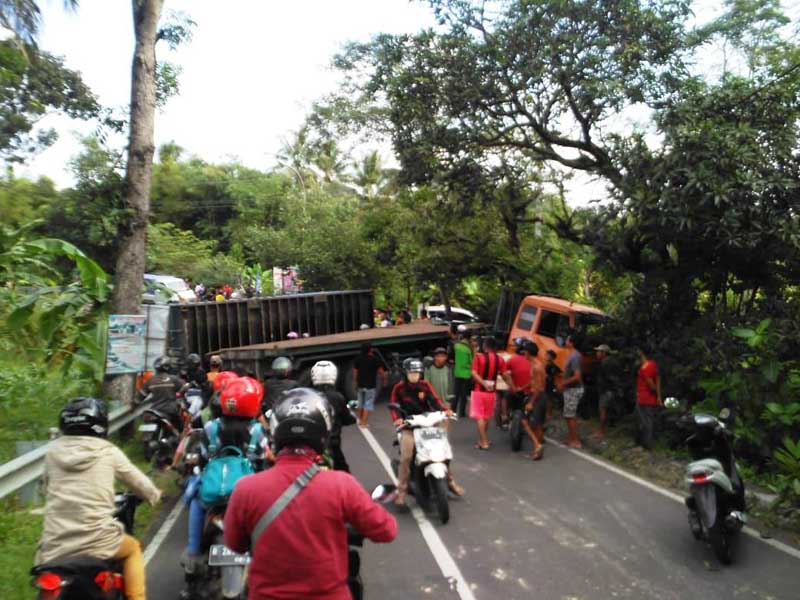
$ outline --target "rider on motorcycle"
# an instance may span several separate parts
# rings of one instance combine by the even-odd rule
[[[69,401],[60,413],[59,426],[63,436],[54,441],[45,458],[46,501],[42,536],[38,546],[36,562],[42,564],[53,560],[87,555],[104,560],[114,559],[123,561],[123,571],[126,597],[130,600],[145,600],[145,577],[141,548],[138,540],[124,533],[123,525],[113,517],[115,506],[114,480],[120,480],[137,495],[154,505],[160,500],[161,492],[127,457],[120,449],[106,439],[108,432],[108,411],[104,401],[88,397],[80,397]]]
[[[344,396],[335,389],[338,374],[338,370],[335,364],[329,361],[319,361],[311,368],[311,376],[312,384],[316,390],[325,395],[330,404],[334,414],[329,443],[329,448],[333,461],[334,470],[350,471],[341,447],[341,427],[356,424],[356,419],[348,408]]]
[[[275,598],[324,598],[328,600],[351,600],[348,585],[348,550],[346,525],[350,524],[361,534],[374,542],[390,542],[396,538],[397,522],[383,507],[373,501],[358,481],[347,472],[318,470],[316,465],[328,442],[333,416],[326,398],[308,387],[288,391],[273,409],[271,424],[277,459],[274,467],[241,480],[234,489],[224,519],[224,540],[226,546],[236,552],[243,552],[252,546],[249,579],[250,600],[265,600]],[[257,537],[251,546],[251,539],[259,522],[289,487],[300,487],[300,491]]]
[[[298,387],[298,382],[291,377],[293,366],[290,358],[283,356],[279,356],[273,360],[271,367],[272,375],[266,382],[265,389],[265,394],[262,404],[262,414],[273,408],[281,395],[294,388]]]
[[[207,375],[202,366],[202,361],[200,356],[195,353],[191,353],[186,357],[187,369],[183,380],[196,387],[202,391],[204,401],[207,402],[211,394],[211,389]]]
[[[142,401],[152,395],[152,408],[168,417],[178,430],[183,429],[180,417],[180,410],[177,400],[177,395],[184,385],[180,378],[170,373],[170,362],[167,357],[162,356],[155,359],[153,366],[155,373],[144,385],[139,393]]]
[[[422,361],[414,358],[404,360],[405,379],[394,386],[391,393],[391,403],[398,404],[402,409],[406,417],[433,411],[443,411],[449,416],[454,416],[454,412],[444,405],[429,383],[421,379],[424,368]],[[398,471],[398,495],[394,503],[398,506],[405,506],[405,498],[407,493],[411,462],[415,447],[413,432],[407,429],[402,429],[400,448],[400,463]],[[451,469],[448,469],[448,488],[456,495],[461,497],[464,493],[464,489],[455,482]],[[390,410],[395,427],[401,427],[405,417],[392,407]]]
[[[231,381],[225,386],[220,395],[220,405],[222,416],[206,424],[205,429],[207,445],[200,450],[206,458],[211,458],[221,449],[231,446],[241,449],[252,462],[262,457],[265,432],[257,419],[263,392],[254,380],[243,377]],[[201,559],[203,530],[205,522],[206,508],[199,498],[200,478],[188,486],[184,499],[189,505],[189,517],[188,542],[183,562],[187,584],[191,582],[196,572],[197,563]]]

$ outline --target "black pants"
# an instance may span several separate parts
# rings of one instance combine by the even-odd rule
[[[336,442],[332,441],[329,446],[331,457],[333,460],[333,466],[334,470],[340,471],[351,472],[341,447],[341,442]]]
[[[653,448],[654,444],[654,421],[657,409],[656,405],[645,405],[637,404],[636,412],[638,417],[639,427],[638,441],[641,446],[649,450]]]
[[[457,413],[459,417],[464,417],[466,414],[468,400],[470,391],[472,387],[472,379],[460,378],[455,378],[455,398],[452,410]]]

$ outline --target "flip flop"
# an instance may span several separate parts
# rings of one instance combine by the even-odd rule
[[[486,446],[486,447],[479,445],[481,444],[476,443],[474,446],[475,449],[483,451],[488,451],[490,448],[490,446]]]

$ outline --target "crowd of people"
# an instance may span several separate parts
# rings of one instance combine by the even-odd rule
[[[511,409],[524,411],[522,426],[532,444],[531,460],[543,459],[544,427],[558,406],[567,425],[566,445],[575,449],[581,446],[575,418],[586,388],[584,362],[575,333],[565,339],[566,359],[561,370],[551,349],[541,359],[539,346],[531,339],[515,338],[512,353],[501,353],[494,337],[474,337],[466,326],[451,326],[449,347],[436,347],[429,356],[384,357],[368,343],[364,343],[352,367],[356,387],[355,412],[335,386],[341,380],[335,363],[319,360],[311,370],[311,388],[301,387],[293,375],[293,361],[281,355],[272,362],[270,376],[263,383],[243,373],[224,370],[221,356],[211,356],[207,373],[199,356],[190,354],[183,370],[175,370],[167,358],[156,360],[157,373],[145,383],[139,395],[178,422],[178,395],[188,384],[201,389],[206,399],[203,423],[205,470],[186,486],[185,500],[189,508],[188,540],[183,560],[187,585],[184,598],[196,598],[192,587],[203,567],[203,529],[209,509],[215,505],[202,492],[221,450],[235,446],[249,462],[272,467],[243,480],[225,496],[224,538],[230,550],[252,552],[250,574],[251,598],[290,594],[301,597],[348,598],[346,527],[348,523],[374,542],[390,542],[397,534],[397,521],[372,499],[351,475],[342,445],[341,428],[355,424],[366,429],[377,400],[385,402],[399,433],[400,457],[395,505],[405,507],[415,437],[402,426],[408,417],[437,410],[475,420],[477,451],[490,451],[488,428],[494,418],[507,428]],[[126,598],[137,600],[146,598],[140,545],[113,519],[115,478],[152,503],[157,503],[162,492],[108,440],[108,410],[103,401],[77,397],[62,410],[60,424],[63,435],[46,456],[47,501],[38,561],[46,561],[87,551],[97,558],[123,560]],[[637,382],[637,408],[642,446],[652,447],[654,409],[662,402],[658,368],[647,347],[642,347]],[[613,350],[606,344],[596,346],[591,378],[599,399],[600,425],[597,436],[605,435],[607,410],[612,395],[605,361]],[[262,536],[268,506],[285,506],[282,494],[295,487],[294,496],[307,487],[291,514],[271,527],[269,536]],[[449,491],[458,496],[465,494],[448,468]],[[75,503],[80,503],[82,518],[66,517]],[[89,523],[85,507],[96,509]]]

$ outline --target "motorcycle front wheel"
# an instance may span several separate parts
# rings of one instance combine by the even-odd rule
[[[428,480],[432,494],[435,494],[435,500],[438,514],[443,525],[449,521],[450,516],[448,494],[448,488],[446,478],[436,478],[429,475]]]
[[[509,432],[512,451],[517,452],[521,449],[523,438],[523,433],[521,424],[523,416],[521,411],[515,410],[512,415],[509,427]]]

